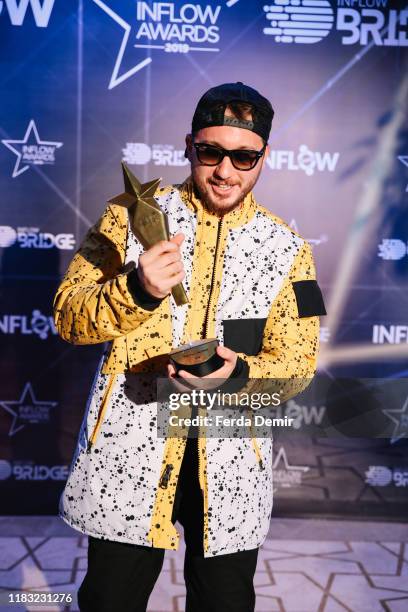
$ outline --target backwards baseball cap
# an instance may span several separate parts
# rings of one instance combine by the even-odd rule
[[[240,82],[223,84],[210,89],[200,98],[195,111],[192,122],[192,133],[194,134],[205,127],[220,126],[226,125],[250,130],[256,133],[260,136],[267,142],[269,137],[274,111],[269,101],[256,90]],[[228,104],[233,108],[234,103],[239,103],[251,106],[251,120],[247,119],[234,116],[226,115],[225,111]]]

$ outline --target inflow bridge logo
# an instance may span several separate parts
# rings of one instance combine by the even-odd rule
[[[151,63],[156,53],[187,53],[220,52],[219,44],[221,40],[219,22],[220,16],[225,9],[229,9],[238,4],[239,0],[221,0],[218,4],[166,2],[154,2],[127,0],[122,3],[120,14],[112,9],[108,1],[93,0],[107,15],[121,27],[124,32],[121,44],[118,52],[108,88],[112,89]],[[129,63],[133,53],[138,62],[131,68],[127,70],[121,66]],[[146,58],[146,50],[149,54]],[[141,53],[144,58],[140,58]]]
[[[408,6],[402,7],[405,3],[401,2],[401,10],[394,10],[389,8],[389,0],[337,0],[337,2],[326,0],[275,0],[271,3],[262,7],[269,25],[262,30],[265,35],[272,36],[276,43],[286,43],[309,44],[320,42],[334,29],[343,34],[341,41],[343,45],[359,44],[364,45],[371,43],[378,46],[408,46],[407,26],[408,22]]]
[[[144,165],[151,162],[155,165],[160,166],[186,166],[190,161],[184,157],[184,149],[176,149],[173,145],[165,144],[154,144],[150,146],[145,143],[139,143],[127,142],[125,148],[122,149],[123,155],[123,161],[131,165]]]

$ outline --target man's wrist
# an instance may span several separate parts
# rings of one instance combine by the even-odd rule
[[[137,305],[146,310],[152,311],[159,306],[163,298],[157,298],[148,293],[142,285],[135,267],[127,276],[127,283],[128,289]]]
[[[229,378],[247,378],[249,373],[249,366],[247,362],[245,360],[238,356],[237,359],[234,370],[230,374]]]
[[[249,365],[245,360],[238,356],[234,369],[226,380],[220,385],[213,390],[230,393],[238,392],[247,382],[248,377],[249,373]]]

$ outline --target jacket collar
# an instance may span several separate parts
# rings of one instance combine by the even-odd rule
[[[244,225],[250,221],[254,215],[256,210],[256,202],[252,192],[249,192],[239,207],[227,213],[222,217],[224,225],[230,228],[238,227]],[[179,189],[181,197],[184,203],[200,217],[207,216],[217,221],[218,217],[205,208],[200,198],[196,196],[191,175],[180,185]]]

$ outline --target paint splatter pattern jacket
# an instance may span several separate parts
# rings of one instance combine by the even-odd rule
[[[252,378],[284,378],[311,379],[315,373],[318,344],[320,304],[310,245],[248,194],[241,207],[225,215],[221,220],[207,211],[196,197],[189,178],[185,183],[160,189],[155,197],[168,216],[171,235],[181,231],[186,236],[181,248],[186,275],[183,281],[190,303],[179,308],[169,296],[153,307],[139,301],[128,281],[143,249],[129,228],[126,208],[110,204],[98,222],[88,232],[60,284],[54,302],[55,323],[62,338],[73,344],[108,343],[93,382],[66,486],[60,500],[60,516],[74,528],[94,537],[168,549],[178,549],[179,533],[171,521],[175,491],[186,441],[182,438],[157,437],[157,413],[155,381],[160,373],[164,376],[167,352],[192,338],[213,337],[238,353],[244,372]],[[204,556],[208,557],[259,547],[265,539],[269,528],[273,495],[272,438],[203,438],[199,440],[199,479],[204,501]]]

